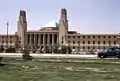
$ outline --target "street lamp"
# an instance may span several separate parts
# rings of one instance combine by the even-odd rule
[[[119,48],[120,46],[120,32],[118,38]]]
[[[9,23],[8,22],[6,23],[7,27],[7,38],[6,45],[8,49],[8,31]]]

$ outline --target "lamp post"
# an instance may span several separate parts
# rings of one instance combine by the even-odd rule
[[[119,48],[120,46],[120,32],[118,38]]]
[[[8,49],[8,31],[9,23],[8,22],[6,23],[7,27],[7,38],[6,45]]]

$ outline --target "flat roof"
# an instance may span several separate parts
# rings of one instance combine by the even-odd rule
[[[82,34],[76,33],[78,34],[67,34],[64,36],[116,36],[120,34]]]

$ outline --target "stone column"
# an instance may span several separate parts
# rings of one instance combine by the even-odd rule
[[[28,34],[26,34],[25,37],[25,47],[29,46],[28,45]]]
[[[43,46],[45,46],[45,34],[43,34]]]
[[[34,38],[35,49],[37,49],[37,33],[36,35],[35,33]]]
[[[50,34],[46,34],[48,35],[47,41],[48,47],[50,44]]]
[[[52,45],[54,45],[54,34],[52,34]]]
[[[32,41],[32,34],[30,34],[30,40],[29,40],[30,42],[29,45],[31,49]]]
[[[38,45],[41,45],[41,34],[39,34],[38,41]]]
[[[59,35],[57,33],[57,44],[59,44]]]
[[[52,49],[54,49],[54,34],[52,34]],[[54,53],[54,51],[51,52]]]
[[[35,46],[35,33],[33,36],[34,41],[33,43]]]
[[[30,43],[29,43],[31,46],[32,42],[32,35],[30,33],[30,41],[29,39]]]
[[[31,35],[27,34],[26,39],[26,47],[28,47],[30,42],[29,38],[30,36]]]

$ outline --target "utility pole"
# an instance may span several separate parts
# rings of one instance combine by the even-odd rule
[[[8,49],[8,31],[9,23],[8,22],[6,23],[7,27],[7,38],[6,45]]]

